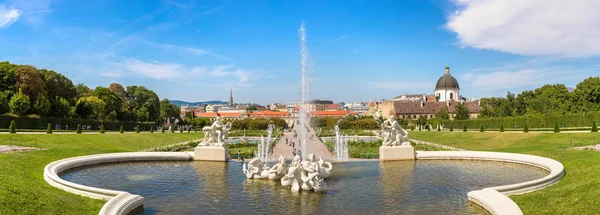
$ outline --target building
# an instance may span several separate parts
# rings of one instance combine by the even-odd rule
[[[479,101],[466,102],[462,101],[431,102],[408,102],[398,101],[394,102],[394,113],[397,118],[410,119],[417,119],[422,116],[428,119],[434,118],[436,113],[438,113],[444,106],[448,109],[450,120],[454,119],[458,105],[462,103],[466,107],[469,112],[470,118],[477,118],[480,110]]]
[[[434,91],[434,95],[436,96],[437,101],[443,102],[461,100],[459,92],[461,90],[457,81],[450,73],[450,69],[447,65],[445,68],[444,75],[439,79],[437,83]]]
[[[356,112],[360,115],[361,115],[364,113],[369,111],[369,103],[365,102],[361,102],[357,103],[350,103],[343,105],[343,109],[351,111]]]
[[[214,112],[214,113],[218,112],[220,108],[224,107],[224,105],[216,104],[211,104],[206,106],[206,112]]]
[[[393,98],[393,101],[418,101],[423,100],[421,99],[427,100],[427,95],[425,94],[403,94],[405,95],[398,96]]]

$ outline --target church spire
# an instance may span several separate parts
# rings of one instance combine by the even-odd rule
[[[450,69],[447,63],[445,69],[444,74],[446,75],[450,75]]]
[[[232,88],[230,88],[230,92],[229,103],[230,106],[233,106],[234,102],[233,104]]]

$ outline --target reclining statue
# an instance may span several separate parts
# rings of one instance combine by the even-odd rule
[[[395,120],[394,121],[394,116],[390,116],[388,119],[381,124],[382,130],[383,141],[382,146],[390,146],[409,145],[408,135],[407,131],[403,129],[399,123]]]

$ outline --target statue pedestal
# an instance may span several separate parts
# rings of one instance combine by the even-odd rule
[[[211,161],[228,161],[229,153],[229,151],[227,147],[196,147],[194,151],[194,160]]]
[[[399,146],[380,146],[379,160],[382,161],[409,160],[415,160],[415,152],[414,148],[410,145],[403,145]]]

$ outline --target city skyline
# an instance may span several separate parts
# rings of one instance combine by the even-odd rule
[[[143,85],[155,91],[160,97],[191,102],[215,100],[227,101],[229,88],[233,88],[235,102],[266,104],[277,102],[285,103],[298,101],[300,97],[300,44],[297,31],[302,20],[307,24],[307,38],[310,55],[310,98],[350,102],[370,101],[374,99],[389,99],[405,93],[433,94],[436,81],[442,76],[447,63],[461,86],[461,94],[467,98],[477,97],[504,96],[508,90],[515,93],[549,84],[561,83],[571,88],[588,76],[597,76],[599,46],[597,42],[600,21],[593,10],[598,2],[574,1],[569,2],[529,0],[521,4],[499,0],[480,1],[476,0],[386,1],[365,3],[361,1],[336,1],[325,3],[320,1],[296,2],[194,1],[172,1],[168,0],[83,2],[62,0],[0,1],[0,60],[54,70],[67,76],[75,83],[84,83],[92,88],[116,82],[125,85]]]

